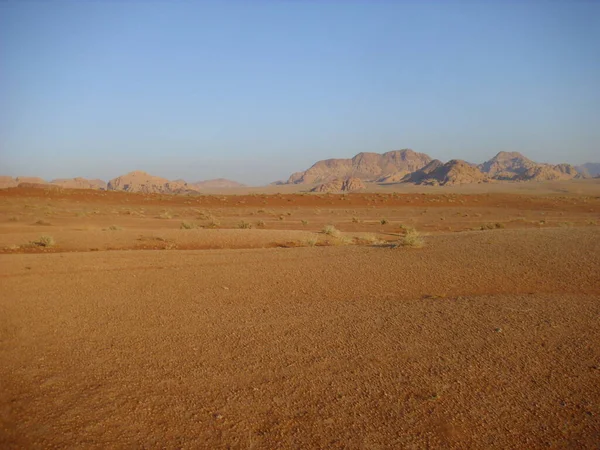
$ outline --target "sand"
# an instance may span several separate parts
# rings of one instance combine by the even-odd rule
[[[109,193],[47,194],[23,190],[0,191],[0,284],[0,447],[10,448],[596,448],[600,439],[600,232],[600,196],[515,193],[384,196],[275,196],[203,197],[190,204],[186,198],[159,198]],[[390,247],[403,233],[400,225],[415,226],[424,233],[424,248]],[[57,244],[49,249],[26,244],[41,234],[52,235]],[[347,240],[342,242],[322,234],[323,224],[333,223]],[[179,229],[180,222],[192,220],[203,226],[216,219],[220,228]],[[239,221],[254,223],[264,220],[265,228],[239,229]],[[375,245],[359,239],[369,233],[386,242]],[[171,218],[157,218],[167,209]],[[111,224],[121,229],[103,231]]]

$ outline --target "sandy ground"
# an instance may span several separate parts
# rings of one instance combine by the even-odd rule
[[[600,424],[600,196],[593,194],[504,193],[480,194],[357,194],[353,196],[205,196],[197,198],[89,193],[49,194],[42,191],[0,190],[0,394],[0,448],[599,448]],[[424,232],[424,248],[397,247],[361,240],[367,234],[392,243],[403,233],[401,226],[414,226]],[[44,233],[57,241],[51,249],[28,244]],[[335,239],[320,232],[325,224],[334,224],[347,240]],[[197,222],[199,229],[179,229],[182,222]],[[252,229],[239,228],[240,221],[252,224]]]

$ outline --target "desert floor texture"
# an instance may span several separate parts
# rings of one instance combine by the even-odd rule
[[[591,180],[553,184],[533,183],[474,188],[393,192],[392,188],[341,195],[278,191],[188,196],[15,188],[0,190],[0,448],[501,448],[599,448],[600,432],[600,182]],[[396,245],[413,227],[423,235],[423,247]]]

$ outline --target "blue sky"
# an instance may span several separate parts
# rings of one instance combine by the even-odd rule
[[[290,1],[144,1],[0,2],[0,174],[34,175],[49,179],[78,176],[108,179],[139,168],[157,175],[194,181],[222,176],[255,185],[282,179],[322,158],[350,157],[361,151],[381,152],[408,147],[443,160],[458,158],[480,163],[502,150],[520,151],[536,161],[581,163],[600,160],[600,1],[438,1]]]

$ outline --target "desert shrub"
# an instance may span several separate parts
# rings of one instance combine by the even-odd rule
[[[420,233],[416,229],[412,228],[407,228],[406,232],[399,240],[396,246],[402,246],[407,247],[420,248],[424,246],[424,241]]]
[[[307,226],[309,222],[306,220],[301,220],[302,225],[306,226],[306,224]]]
[[[50,224],[52,223],[43,220],[39,220],[35,222],[35,225],[48,226],[52,225]]]
[[[181,223],[180,228],[181,229],[194,229],[198,227],[198,226],[196,223],[192,222],[185,222],[185,221]]]
[[[356,217],[352,217],[352,222],[354,223],[358,223],[361,221]]]
[[[258,228],[264,228],[265,226],[265,222],[262,220],[260,220],[256,222],[257,229]]]
[[[319,240],[315,237],[311,237],[306,240],[305,243],[307,246],[312,247],[316,245],[318,241]]]
[[[54,238],[50,236],[46,235],[42,236],[37,240],[33,241],[31,241],[31,244],[36,246],[43,247],[50,247],[54,245],[55,243]]]
[[[108,227],[108,230],[113,231],[123,230],[122,229],[122,228],[118,226],[114,225],[112,225]]]
[[[376,235],[372,234],[368,234],[364,236],[363,235],[363,240],[370,244],[374,245],[379,244],[382,242]]]
[[[167,211],[163,211],[158,217],[158,218],[163,219],[171,219],[173,216]]]
[[[381,225],[386,225],[388,222],[388,220],[384,218],[383,217],[380,221]]]
[[[251,229],[252,227],[252,225],[248,222],[242,221],[238,224],[238,228],[243,229]]]
[[[323,231],[322,232],[327,235],[334,237],[340,237],[341,235],[340,231],[336,229],[333,225],[326,225],[323,229]]]
[[[220,224],[219,222],[215,220],[211,220],[206,226],[208,228],[217,228],[221,225]]]

